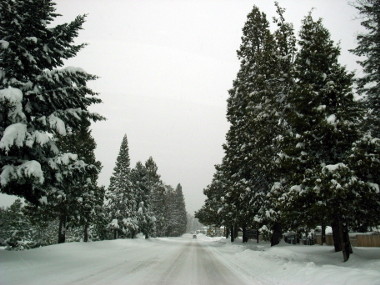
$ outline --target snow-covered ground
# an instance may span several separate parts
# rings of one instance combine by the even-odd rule
[[[117,240],[86,243],[70,243],[51,246],[26,251],[12,252],[0,250],[0,284],[104,284],[177,284],[293,284],[356,284],[380,284],[380,248],[354,248],[354,253],[348,262],[343,263],[341,253],[335,253],[330,246],[298,246],[284,244],[272,248],[266,243],[256,244],[252,242],[245,245],[238,242],[232,244],[224,238],[210,238],[200,235],[196,239],[192,239],[192,235],[185,235],[180,238]]]

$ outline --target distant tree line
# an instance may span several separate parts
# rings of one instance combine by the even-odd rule
[[[127,137],[126,134],[123,138],[112,177],[106,195],[106,210],[108,223],[106,228],[114,232],[114,238],[123,237],[134,238],[138,232],[142,232],[147,239],[150,236],[180,236],[186,232],[187,219],[184,199],[182,187],[179,183],[175,189],[161,180],[158,171],[158,167],[151,156],[145,163],[137,162],[135,168],[130,169],[130,161]]]
[[[101,115],[89,111],[88,107],[102,102],[96,93],[88,87],[88,82],[97,78],[79,68],[63,67],[64,61],[74,57],[86,45],[74,43],[85,20],[85,16],[78,16],[71,22],[51,27],[52,22],[58,15],[55,11],[55,4],[49,0],[5,0],[0,3],[0,192],[25,198],[25,204],[19,199],[8,209],[0,209],[0,239],[11,247],[29,247],[73,240],[103,239],[113,237],[134,237],[141,232],[147,236],[177,236],[183,234],[186,228],[186,213],[181,184],[174,189],[161,181],[152,157],[144,164],[138,163],[134,169],[130,169],[126,136],[123,142],[109,189],[97,185],[97,180],[102,165],[94,156],[96,144],[91,134],[91,122],[105,119]]]
[[[208,199],[196,215],[203,224],[229,227],[233,241],[238,229],[243,230],[243,241],[247,241],[247,229],[256,229],[265,234],[269,234],[272,245],[278,244],[283,231],[296,230],[301,228],[312,229],[319,225],[324,230],[327,225],[332,226],[335,250],[342,251],[345,262],[352,251],[348,235],[349,230],[364,231],[379,225],[380,209],[380,135],[379,131],[380,87],[380,31],[379,27],[380,3],[376,0],[362,0],[357,2],[357,7],[362,17],[362,24],[368,32],[358,36],[358,46],[352,52],[362,57],[360,63],[363,67],[364,77],[357,79],[339,63],[340,48],[331,40],[329,31],[324,27],[321,19],[315,20],[310,12],[303,20],[299,36],[295,36],[292,24],[285,21],[284,10],[276,3],[277,15],[273,20],[275,27],[271,28],[266,15],[254,6],[243,29],[242,43],[237,53],[240,61],[240,69],[229,93],[227,115],[230,125],[224,147],[225,154],[222,163],[217,166],[211,183],[203,190]],[[355,99],[355,92],[361,95],[361,99]]]

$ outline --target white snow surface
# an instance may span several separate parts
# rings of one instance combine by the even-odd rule
[[[26,124],[22,123],[16,123],[10,125],[6,128],[0,141],[0,148],[4,149],[8,152],[13,145],[14,145],[18,147],[23,147],[26,136],[27,130]]]
[[[177,284],[255,284],[259,285],[282,284],[302,285],[309,284],[351,284],[370,285],[380,284],[380,248],[362,248],[354,247],[354,253],[346,263],[342,263],[342,253],[334,253],[332,246],[305,246],[281,244],[272,248],[266,243],[257,244],[253,242],[243,245],[239,239],[233,244],[224,238],[211,238],[201,235],[196,239],[192,239],[192,235],[185,235],[180,238],[136,239],[118,240],[84,243],[71,243],[56,245],[25,251],[11,251],[0,250],[0,284],[50,284]]]
[[[42,184],[44,181],[44,176],[39,162],[34,160],[29,160],[31,161],[26,161],[21,164],[16,166],[12,165],[5,165],[2,169],[2,171],[0,177],[0,185],[2,186],[6,186],[11,180],[15,180],[19,179],[23,177],[34,178],[38,183]]]

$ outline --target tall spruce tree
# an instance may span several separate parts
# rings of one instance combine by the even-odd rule
[[[297,217],[296,223],[307,225],[312,227],[325,222],[332,224],[337,247],[343,248],[344,258],[348,259],[350,248],[348,236],[348,227],[349,217],[354,211],[352,200],[355,196],[355,183],[356,179],[352,172],[347,166],[347,154],[352,144],[358,137],[358,128],[360,120],[360,110],[353,97],[352,90],[352,83],[353,75],[349,73],[337,62],[340,51],[330,38],[329,32],[323,25],[321,20],[315,21],[310,13],[303,21],[299,42],[300,48],[295,63],[295,75],[296,83],[289,94],[288,98],[289,110],[286,114],[286,119],[289,126],[284,136],[282,159],[283,166],[291,170],[291,174],[285,174],[282,180],[287,182],[284,193],[278,200],[287,206],[294,218]]]
[[[167,236],[180,236],[186,232],[187,218],[186,214],[186,210],[184,198],[182,190],[182,187],[179,183],[176,188],[171,191],[167,193],[168,197],[167,199],[168,203],[168,212],[169,214],[168,219],[168,223]]]
[[[135,167],[135,168],[131,170],[131,179],[133,186],[133,188],[136,194],[138,209],[136,215],[137,215],[138,223],[139,230],[145,235],[145,238],[148,238],[154,234],[154,226],[155,218],[151,208],[151,189],[148,182],[148,174],[147,170],[144,165],[140,162],[138,162]]]
[[[358,0],[355,6],[358,10],[362,19],[361,25],[366,29],[366,33],[359,34],[357,37],[358,45],[352,52],[357,55],[363,57],[359,62],[363,68],[364,76],[357,80],[359,93],[365,96],[365,101],[368,112],[365,124],[365,128],[370,131],[373,137],[380,138],[380,68],[379,64],[380,60],[380,2],[377,0]]]
[[[86,163],[86,170],[82,172],[69,183],[66,184],[65,192],[72,185],[69,193],[73,196],[70,200],[75,202],[71,205],[64,206],[72,209],[69,211],[65,211],[72,217],[67,217],[74,222],[74,224],[83,227],[83,240],[87,243],[89,236],[89,231],[90,225],[96,224],[103,214],[104,192],[104,188],[97,185],[97,181],[101,168],[101,162],[96,160],[94,152],[97,144],[91,134],[90,124],[84,123],[78,131],[63,137],[60,137],[58,143],[59,148],[64,152],[69,152],[77,154],[79,159]]]
[[[107,200],[107,209],[109,217],[109,223],[108,228],[114,231],[114,238],[118,238],[120,235],[133,238],[138,232],[138,222],[135,214],[138,207],[131,179],[131,174],[129,152],[127,136],[125,134],[122,141],[114,170],[110,182],[106,196]]]
[[[265,172],[267,165],[266,161],[272,145],[266,141],[269,129],[263,129],[270,118],[265,107],[271,100],[272,95],[267,84],[272,72],[275,47],[273,37],[269,29],[269,23],[264,13],[262,13],[255,5],[247,18],[243,31],[242,43],[238,52],[238,57],[241,63],[237,78],[233,83],[233,87],[229,92],[230,96],[228,100],[227,118],[231,125],[226,137],[227,141],[225,147],[225,164],[229,182],[228,190],[225,196],[228,206],[233,208],[232,223],[236,226],[246,227],[253,222],[248,219],[254,217],[262,203],[259,201],[265,194],[268,184],[267,177]]]
[[[101,163],[96,160],[94,152],[96,145],[95,141],[92,136],[89,123],[84,123],[80,129],[65,136],[61,136],[57,138],[57,145],[62,153],[69,153],[75,156],[84,163],[83,170],[74,172],[77,175],[71,175],[62,179],[61,186],[57,191],[53,191],[46,196],[46,203],[38,206],[28,203],[27,212],[33,216],[32,220],[39,219],[50,220],[59,219],[58,236],[58,243],[65,243],[66,228],[70,227],[72,228],[80,226],[83,227],[83,240],[88,242],[90,225],[96,224],[103,214],[104,192],[103,187],[97,187],[97,181],[98,175],[101,169]],[[67,167],[71,167],[70,163]]]
[[[277,171],[276,161],[279,144],[279,139],[286,124],[283,119],[284,107],[287,93],[293,83],[292,72],[292,63],[295,52],[295,39],[292,25],[285,22],[283,9],[276,3],[278,17],[274,19],[278,28],[273,34],[270,30],[266,15],[255,6],[249,15],[243,30],[242,44],[238,52],[238,56],[241,62],[241,66],[228,100],[227,119],[232,123],[227,136],[225,163],[230,192],[226,194],[227,204],[234,209],[235,222],[244,230],[248,227],[258,227],[271,221],[277,237],[281,236],[279,221],[277,221],[270,203],[268,203],[267,195],[276,179]],[[275,239],[272,244],[277,244],[279,239]]]
[[[97,120],[103,117],[88,111],[90,105],[101,102],[87,85],[87,81],[97,79],[80,68],[62,68],[64,60],[74,57],[83,48],[85,44],[73,44],[85,20],[85,16],[78,16],[73,22],[50,27],[53,20],[59,15],[55,13],[54,3],[49,0],[24,0],[20,1],[6,0],[0,2],[0,146],[1,192],[22,197],[35,204],[46,201],[46,196],[60,188],[64,176],[77,175],[72,171],[80,170],[84,164],[79,162],[75,163],[76,157],[64,154],[60,151],[53,137],[57,135],[65,136],[68,130],[77,130],[83,121]],[[72,160],[71,167],[67,167],[68,160]]]

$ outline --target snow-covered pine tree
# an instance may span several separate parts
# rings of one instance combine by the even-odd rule
[[[195,212],[195,216],[202,224],[206,225],[225,226],[229,228],[233,226],[233,222],[232,217],[228,216],[229,206],[225,200],[224,194],[226,190],[223,186],[224,186],[221,179],[226,177],[223,172],[221,165],[215,165],[216,171],[213,176],[212,182],[203,190],[204,195],[207,197],[203,206],[199,210]]]
[[[175,190],[176,199],[177,211],[178,213],[176,218],[177,222],[177,231],[176,235],[179,236],[185,233],[186,232],[187,220],[187,215],[185,201],[183,193],[181,184],[178,184]]]
[[[361,138],[354,142],[351,149],[348,154],[348,166],[354,173],[358,180],[356,184],[358,186],[354,193],[355,193],[355,200],[353,201],[355,206],[355,215],[350,214],[350,225],[354,231],[365,232],[371,229],[371,227],[375,227],[379,226],[380,207],[380,138],[373,138],[371,134],[367,133],[364,133]]]
[[[73,44],[85,20],[85,16],[79,16],[70,23],[49,27],[53,20],[59,15],[55,13],[54,3],[49,0],[5,0],[0,2],[0,143],[1,192],[22,197],[35,204],[44,203],[47,196],[59,186],[64,176],[70,176],[70,170],[67,166],[70,162],[72,170],[81,170],[84,164],[77,161],[75,156],[61,153],[54,140],[55,135],[66,135],[68,130],[77,130],[81,122],[85,121],[102,119],[100,115],[89,112],[87,108],[92,104],[101,102],[87,85],[87,81],[97,79],[80,68],[67,67],[61,68],[65,60],[73,57],[85,46]]]
[[[150,189],[148,182],[148,173],[146,168],[141,162],[137,162],[135,168],[131,170],[131,179],[133,186],[133,188],[136,193],[138,209],[137,213],[138,223],[139,230],[144,234],[146,238],[154,234],[155,222],[155,218],[151,209],[151,202],[150,198],[151,194]]]
[[[339,233],[335,229],[333,234],[338,234],[337,240],[342,241],[347,245],[344,249],[345,259],[348,258],[349,242],[343,232],[347,232],[347,224],[349,220],[349,213],[354,214],[353,200],[355,187],[349,187],[356,179],[347,165],[347,153],[350,149],[352,144],[358,137],[358,130],[360,115],[358,104],[354,100],[352,92],[352,83],[353,75],[347,72],[345,68],[339,64],[338,59],[340,51],[330,38],[329,31],[322,25],[322,20],[315,21],[310,13],[303,21],[299,42],[300,48],[295,63],[295,71],[296,83],[289,94],[288,98],[289,110],[286,114],[286,121],[289,127],[284,135],[285,144],[283,146],[282,163],[291,171],[282,178],[288,184],[283,189],[283,195],[279,199],[292,215],[297,218],[296,223],[311,226],[327,222],[339,226]]]
[[[274,19],[278,29],[272,34],[265,14],[260,12],[257,6],[253,8],[243,29],[242,44],[237,54],[242,63],[228,100],[227,118],[231,124],[230,130],[227,134],[227,142],[224,148],[226,153],[225,162],[230,192],[226,197],[236,208],[235,218],[243,230],[248,227],[258,227],[271,221],[275,229],[280,230],[279,223],[276,219],[273,208],[268,200],[267,195],[276,179],[277,172],[276,157],[283,128],[287,124],[283,120],[283,115],[286,97],[292,83],[292,63],[295,52],[295,39],[292,25],[285,22],[283,9],[276,3],[278,18]],[[272,244],[278,244],[277,240]],[[277,236],[281,236],[280,232]]]
[[[350,167],[360,179],[365,190],[361,197],[361,206],[357,210],[357,217],[352,223],[353,228],[358,231],[366,231],[372,226],[377,226],[380,213],[380,196],[379,191],[380,179],[380,175],[379,171],[380,167],[380,68],[378,63],[380,60],[380,5],[379,1],[373,0],[361,0],[356,2],[356,7],[362,17],[362,26],[366,27],[366,32],[357,36],[358,46],[352,52],[357,55],[364,57],[360,62],[365,75],[357,80],[359,93],[364,96],[364,104],[366,111],[363,132],[359,140],[355,142],[350,152],[349,159],[349,163]]]
[[[265,141],[271,129],[266,128],[270,118],[265,107],[271,100],[272,94],[269,89],[268,82],[272,73],[275,47],[273,37],[269,29],[269,23],[264,14],[255,5],[248,15],[243,30],[242,43],[238,52],[238,57],[240,61],[240,69],[229,93],[227,112],[227,118],[231,125],[226,137],[227,141],[225,147],[225,167],[230,186],[225,194],[229,207],[233,207],[233,223],[243,227],[250,226],[262,203],[261,199],[265,193],[268,183],[265,171],[268,167],[267,158],[270,152],[271,144]]]
[[[60,150],[64,152],[69,152],[77,154],[79,159],[86,163],[85,171],[81,172],[70,181],[66,181],[65,186],[63,190],[66,195],[64,200],[59,199],[57,204],[52,207],[51,213],[57,212],[59,217],[60,208],[65,208],[64,212],[69,213],[67,218],[74,226],[83,226],[83,240],[87,243],[89,236],[89,229],[91,225],[97,224],[97,221],[102,219],[105,189],[97,185],[97,181],[101,168],[101,162],[96,160],[95,155],[96,142],[92,136],[89,123],[85,123],[81,125],[80,129],[65,136],[60,136],[57,143]]]
[[[165,236],[168,227],[167,220],[168,213],[167,208],[167,198],[168,186],[163,184],[158,173],[158,168],[155,162],[151,156],[145,163],[148,175],[148,186],[150,190],[150,201],[151,209],[153,213],[155,221],[155,236]]]
[[[8,249],[23,249],[32,247],[35,245],[35,241],[33,241],[33,235],[31,225],[28,220],[25,216],[23,212],[23,204],[21,199],[16,199],[12,205],[5,209],[1,210],[0,221],[0,240],[1,244],[6,245]]]
[[[108,228],[114,232],[114,238],[118,238],[120,235],[133,238],[138,232],[138,223],[136,214],[138,207],[130,175],[130,162],[127,136],[124,135],[120,148],[113,174],[110,179],[110,183],[106,195],[107,203],[106,207],[109,217],[109,223]]]
[[[171,189],[167,192],[168,216],[168,226],[166,234],[168,236],[180,236],[186,232],[187,221],[185,203],[181,185],[179,183],[175,189]]]
[[[365,101],[368,111],[365,127],[370,132],[373,137],[380,138],[380,68],[379,64],[380,60],[380,2],[377,0],[357,0],[355,7],[357,8],[362,18],[361,25],[366,29],[366,33],[362,33],[357,36],[358,46],[352,50],[353,53],[364,58],[359,61],[360,64],[363,68],[364,76],[357,80],[359,93],[365,96],[364,102]]]

